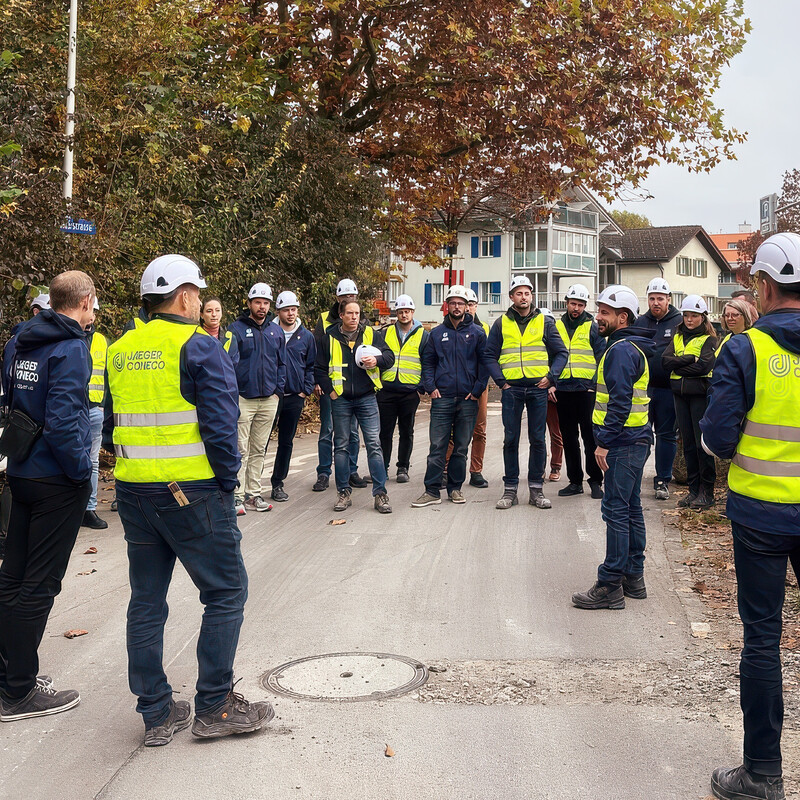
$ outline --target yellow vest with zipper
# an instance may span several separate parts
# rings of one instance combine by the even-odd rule
[[[330,345],[330,359],[328,373],[331,379],[334,392],[341,397],[344,390],[344,375],[343,370],[344,366],[342,344],[334,337],[329,335]],[[380,370],[377,366],[366,370],[374,385],[375,392],[382,388]],[[374,332],[371,327],[367,327],[364,331],[362,344],[369,345],[373,344]],[[355,363],[355,347],[353,353],[353,368],[358,369]]]
[[[752,327],[742,334],[750,338],[755,358],[755,402],[746,415],[741,436],[728,473],[728,482],[730,489],[744,496],[768,502],[795,504],[800,500],[800,421],[797,416],[800,405],[800,355],[784,349],[768,333]]]
[[[90,381],[88,386],[89,394],[89,401],[94,404],[100,405],[104,402],[105,392],[105,373],[108,344],[106,338],[98,332],[94,332],[90,345],[90,349],[92,361],[92,371]]]
[[[540,312],[526,326],[523,335],[516,321],[505,315],[501,318],[502,342],[498,363],[505,379],[510,380],[526,378],[540,378],[546,376],[549,371],[548,356],[544,340],[545,317]]]
[[[210,479],[214,477],[202,440],[195,406],[186,401],[180,390],[180,351],[193,334],[208,335],[201,327],[155,319],[147,324],[128,332],[108,349],[108,386],[113,398],[115,424],[113,438],[116,457],[115,477],[119,480],[135,483],[162,483]]]
[[[675,356],[692,355],[699,358],[704,344],[709,338],[709,335],[705,335],[697,336],[685,343],[681,333],[676,333],[673,338]],[[680,380],[684,377],[673,371],[670,376],[670,380]],[[705,378],[710,377],[713,372],[710,371],[704,375],[692,377]]]
[[[631,343],[642,357],[644,365],[643,373],[633,386],[631,409],[624,423],[624,427],[640,427],[648,424],[649,420],[648,410],[650,401],[647,392],[650,372],[648,362],[642,350],[636,344]],[[604,363],[608,354],[614,346],[625,340],[619,340],[606,349],[598,365],[597,375],[596,399],[592,419],[593,424],[604,425],[609,401],[609,395],[604,380]]]
[[[556,327],[569,353],[568,361],[559,379],[564,380],[572,378],[593,379],[598,368],[590,338],[592,321],[588,320],[581,324],[574,332],[571,338],[564,322],[559,319],[556,323]]]
[[[395,324],[391,326],[386,331],[385,340],[387,345],[395,355],[395,361],[391,368],[384,370],[381,376],[383,381],[391,382],[398,381],[403,384],[418,385],[421,380],[421,368],[420,347],[424,330],[421,326],[409,334],[401,345]]]
[[[226,331],[225,334],[224,341],[222,342],[223,348],[226,352],[230,353],[230,349],[232,345],[234,338],[234,334],[230,331]]]

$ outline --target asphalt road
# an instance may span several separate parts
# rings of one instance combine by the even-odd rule
[[[354,506],[343,515],[332,512],[335,492],[310,493],[316,461],[316,436],[300,436],[286,487],[291,500],[264,514],[250,513],[240,521],[251,588],[236,666],[240,690],[250,699],[271,699],[277,716],[264,732],[202,743],[185,730],[165,748],[142,748],[143,728],[127,686],[125,643],[127,566],[120,522],[114,513],[103,512],[111,527],[102,533],[82,529],[40,651],[42,669],[60,686],[80,689],[82,704],[72,712],[0,726],[0,798],[72,799],[263,798],[585,798],[593,800],[706,797],[711,767],[739,763],[739,734],[714,718],[630,689],[628,676],[655,663],[666,673],[679,670],[695,647],[683,595],[676,593],[660,513],[648,491],[647,601],[630,601],[623,612],[574,610],[569,594],[590,585],[605,548],[599,501],[556,497],[563,482],[545,487],[554,509],[545,512],[524,504],[503,512],[493,508],[503,489],[499,404],[490,405],[486,474],[490,489],[465,488],[467,504],[411,509],[409,503],[421,492],[427,443],[427,414],[420,410],[410,484],[388,483],[394,514],[383,517],[373,510],[369,489],[354,490]],[[394,699],[348,703],[291,699],[266,692],[259,680],[271,668],[306,656],[357,651],[397,654],[445,668],[424,688]],[[187,575],[178,567],[172,586],[164,657],[173,686],[191,700],[196,673],[194,652],[202,609]],[[558,688],[543,693],[497,676],[537,672]],[[68,641],[61,633],[74,628],[88,629],[88,635]],[[466,669],[473,677],[462,686],[452,681]],[[345,525],[329,526],[333,518],[346,518]],[[332,687],[320,678],[319,693]]]

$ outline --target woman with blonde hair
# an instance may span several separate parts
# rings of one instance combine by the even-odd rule
[[[722,326],[726,333],[720,340],[714,357],[719,357],[720,352],[724,344],[734,335],[739,334],[753,326],[755,320],[752,311],[751,305],[743,300],[735,298],[728,301],[724,306],[722,318]]]

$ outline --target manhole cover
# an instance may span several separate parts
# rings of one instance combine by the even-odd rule
[[[261,682],[266,689],[277,694],[299,699],[339,701],[346,702],[389,699],[400,696],[421,687],[428,679],[428,669],[416,660],[394,654],[351,652],[317,655],[295,660],[272,669],[262,677]]]

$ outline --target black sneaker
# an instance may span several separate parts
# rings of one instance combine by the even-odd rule
[[[409,481],[408,468],[404,467],[398,467],[397,470],[396,479],[397,483],[405,483]]]
[[[644,599],[648,596],[643,575],[637,576],[624,576],[622,580],[622,586],[624,595],[635,599]]]
[[[714,490],[707,487],[701,487],[697,496],[689,503],[689,507],[694,510],[703,510],[709,508],[714,505]]]
[[[349,485],[354,488],[365,488],[369,485],[367,480],[363,478],[356,472],[350,474],[349,481]]]
[[[99,530],[108,528],[108,523],[98,516],[95,510],[88,510],[84,512],[81,527],[86,527]]]
[[[23,699],[11,703],[0,695],[0,721],[7,722],[55,714],[71,709],[80,703],[80,694],[75,690],[69,690],[57,691],[52,684],[37,681],[36,686]]]
[[[658,481],[655,486],[655,499],[660,500],[665,500],[669,499],[669,489],[665,481]]]
[[[318,474],[316,481],[312,487],[312,491],[317,492],[325,491],[329,486],[329,476],[324,474]]]
[[[267,702],[258,702],[250,703],[241,695],[231,690],[223,705],[213,711],[202,714],[196,715],[192,727],[192,734],[201,738],[211,738],[256,731],[274,718],[274,710],[271,704]]]
[[[604,496],[604,492],[600,483],[592,482],[590,480],[589,484],[592,499],[598,499],[602,500]]]
[[[722,800],[785,800],[784,784],[781,776],[767,776],[750,773],[743,765],[736,768],[716,768],[712,774],[711,785],[713,796]]]
[[[283,502],[288,501],[289,497],[282,486],[272,488],[271,499],[277,502]]]
[[[189,726],[191,715],[191,705],[187,700],[172,701],[169,714],[160,725],[145,729],[144,746],[149,747],[163,746],[170,743],[174,734]]]
[[[577,495],[585,493],[582,484],[576,483],[569,483],[567,486],[558,491],[558,496],[564,497]]]
[[[678,501],[677,507],[682,508],[686,508],[690,506],[697,499],[698,495],[690,492],[687,496]]]
[[[489,484],[487,480],[483,477],[482,473],[479,472],[475,473],[470,473],[469,485],[479,488],[488,488]]]
[[[625,608],[625,600],[622,585],[616,585],[602,584],[598,581],[586,592],[572,594],[572,602],[576,607],[589,610],[606,609],[620,610]]]

